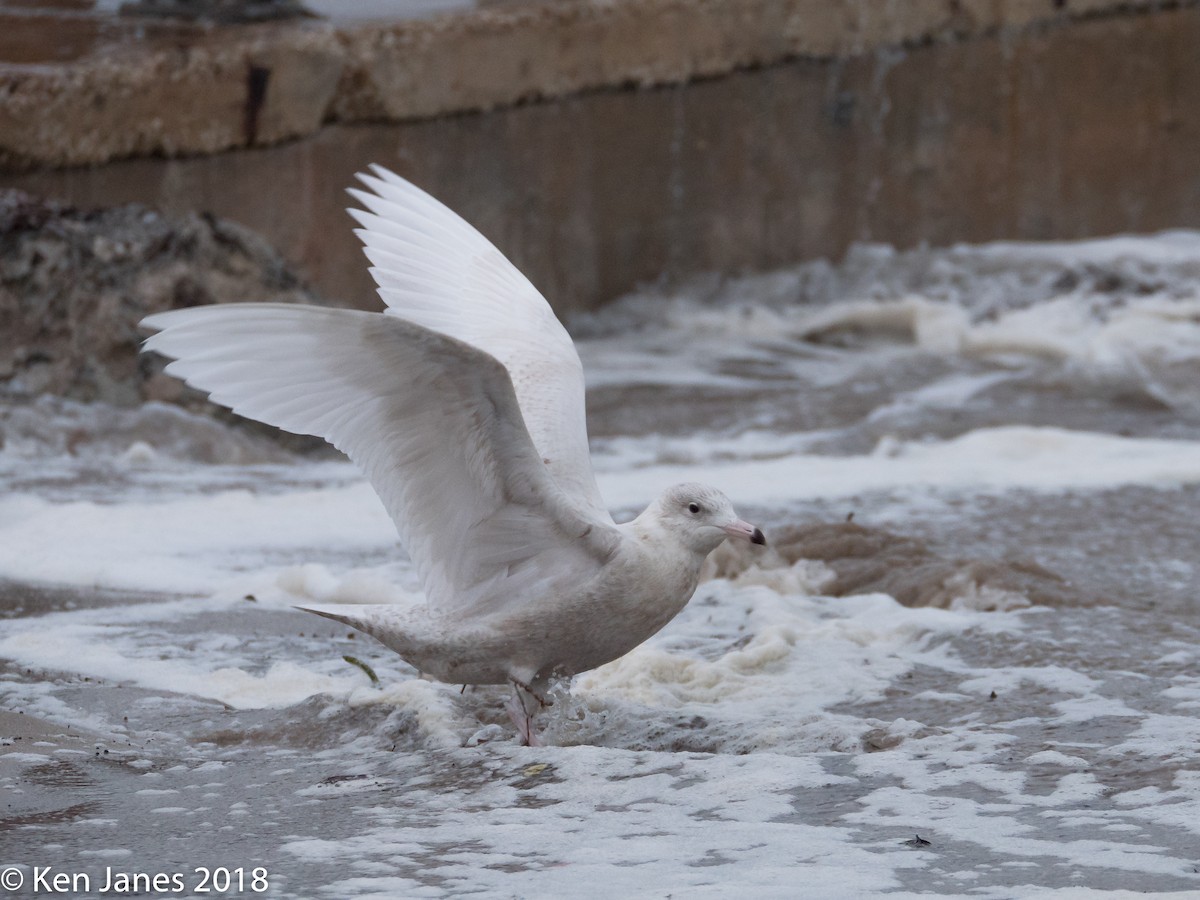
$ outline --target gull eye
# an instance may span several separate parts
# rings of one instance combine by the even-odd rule
[[[688,504],[688,511],[693,514],[698,514],[701,508],[699,504],[693,501]]]

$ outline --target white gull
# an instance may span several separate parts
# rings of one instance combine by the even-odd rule
[[[538,743],[533,721],[551,677],[574,675],[619,658],[658,631],[684,607],[696,588],[703,559],[728,536],[764,544],[763,532],[740,519],[722,492],[700,484],[671,486],[633,521],[616,525],[598,491],[588,451],[582,366],[571,339],[539,292],[488,240],[451,210],[400,177],[378,166],[358,177],[370,191],[350,190],[367,210],[352,209],[386,312],[380,313],[278,304],[238,304],[182,309],[148,316],[141,325],[155,333],[144,346],[175,360],[165,369],[241,415],[288,431],[323,437],[361,466],[386,507],[420,575],[427,603],[410,608],[375,604],[306,609],[369,633],[425,674],[450,684],[511,684],[508,711],[525,743]]]

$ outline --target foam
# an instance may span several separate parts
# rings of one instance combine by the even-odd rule
[[[324,660],[320,668],[286,659],[261,669],[261,655],[248,659],[239,639],[209,630],[202,631],[198,639],[181,644],[169,626],[186,625],[197,615],[236,612],[235,602],[174,601],[125,607],[58,613],[10,622],[0,638],[0,656],[50,673],[66,672],[98,680],[208,698],[239,709],[289,706],[318,693],[348,694],[359,682],[351,674],[332,675],[333,658]]]
[[[202,593],[216,591],[236,580],[237,573],[259,566],[263,557],[332,554],[398,554],[394,527],[370,486],[358,479],[351,486],[312,490],[296,490],[266,495],[240,490],[180,496],[172,490],[160,491],[158,500],[51,503],[29,494],[10,493],[0,499],[0,577],[19,581],[151,591]],[[348,464],[341,465],[345,477],[353,477]]]
[[[798,453],[773,459],[679,465],[648,465],[632,471],[616,471],[608,459],[598,477],[603,495],[616,508],[637,508],[666,484],[695,480],[718,484],[741,503],[764,506],[781,505],[786,501],[846,497],[873,491],[894,491],[906,494],[928,491],[984,494],[1020,490],[1055,492],[1110,489],[1130,485],[1171,488],[1200,482],[1200,441],[1126,437],[1051,427],[1003,426],[976,429],[949,440],[909,441],[885,440],[868,455],[832,456]]]
[[[1070,362],[1099,373],[1120,373],[1149,360],[1171,362],[1200,359],[1200,298],[1144,298],[1115,309],[1100,311],[1079,296],[1066,296],[1035,306],[1007,311],[987,320],[973,321],[966,309],[920,296],[892,300],[846,301],[798,318],[790,330],[806,338],[848,329],[871,330],[903,335],[917,347],[933,354],[988,357],[1018,354]]]
[[[317,470],[332,475],[333,487],[284,490],[262,495],[239,489],[197,494],[186,482],[157,489],[152,500],[49,502],[29,493],[11,492],[0,498],[0,578],[86,587],[188,593],[265,589],[250,577],[265,558],[277,558],[281,565],[264,573],[298,595],[329,602],[399,602],[390,584],[397,572],[358,573],[353,584],[319,584],[318,570],[303,569],[315,558],[351,555],[403,559],[393,527],[377,497],[348,464],[329,463]],[[1008,426],[976,429],[946,441],[882,441],[871,454],[843,456],[796,452],[764,458],[742,452],[742,438],[729,443],[688,438],[675,443],[691,450],[690,456],[660,446],[653,456],[634,444],[596,459],[602,493],[615,509],[639,510],[666,485],[692,480],[716,484],[743,506],[779,506],[801,501],[854,496],[875,490],[909,497],[927,491],[951,494],[997,494],[1017,489],[1051,493],[1142,485],[1165,489],[1200,482],[1200,442],[1126,437],[1048,427]],[[677,461],[668,465],[647,461],[665,455]]]

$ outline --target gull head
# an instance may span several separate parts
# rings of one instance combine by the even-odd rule
[[[728,537],[745,540],[751,543],[765,545],[766,541],[761,530],[738,517],[730,500],[721,491],[706,485],[695,483],[683,483],[667,489],[651,507],[661,527],[673,534],[687,546],[697,552],[706,555]]]

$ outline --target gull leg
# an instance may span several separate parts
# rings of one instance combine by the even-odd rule
[[[543,746],[539,735],[533,725],[533,719],[538,709],[546,705],[545,701],[526,684],[515,679],[510,679],[511,694],[505,707],[525,746]]]

